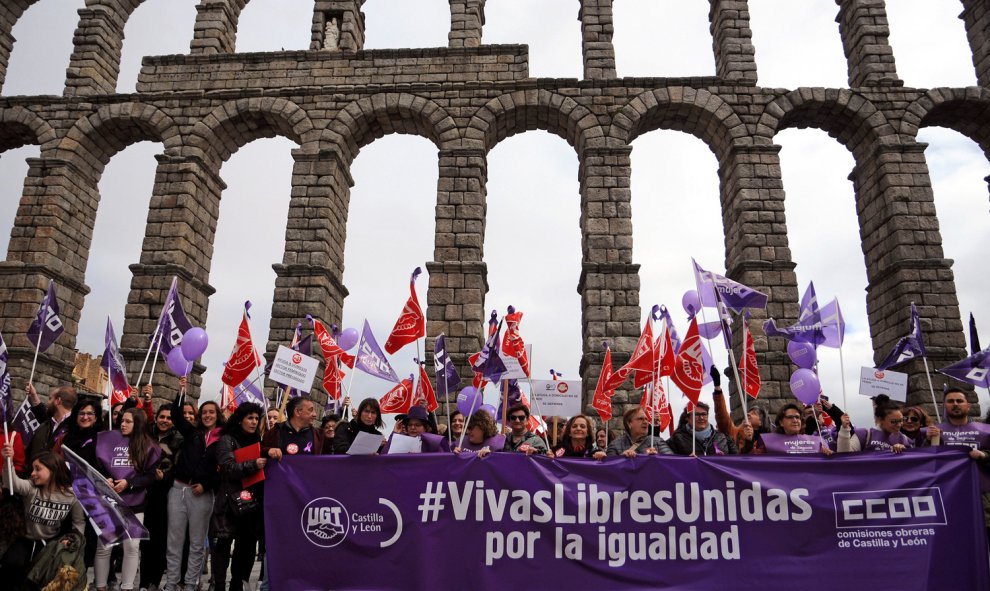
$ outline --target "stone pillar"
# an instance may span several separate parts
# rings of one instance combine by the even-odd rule
[[[483,261],[483,251],[486,216],[487,154],[481,149],[440,150],[436,214],[436,231],[434,261],[426,263],[430,276],[427,297],[427,334],[433,336],[444,332],[449,353],[465,382],[472,375],[468,367],[467,358],[482,348],[487,318],[484,308],[484,299],[488,290],[487,266]]]
[[[638,265],[632,263],[632,222],[630,180],[631,169],[630,158],[632,147],[625,146],[616,148],[585,149],[578,167],[582,208],[581,221],[583,258],[581,275],[577,288],[582,300],[582,326],[583,354],[580,366],[585,404],[590,404],[604,356],[602,341],[610,341],[614,368],[626,363],[634,349],[642,328],[642,318],[639,297],[640,282]],[[630,389],[616,392],[613,398],[614,414],[613,427],[621,428],[621,414],[631,405],[639,403],[639,394]]]
[[[748,5],[748,0],[710,0],[709,19],[716,65],[716,77],[725,81],[755,85],[757,81],[757,72]]]
[[[0,87],[4,83],[10,55],[16,40],[12,34],[12,29],[27,8],[37,0],[9,0],[0,4]]]
[[[839,29],[847,62],[849,83],[852,88],[875,86],[902,86],[903,82],[897,78],[894,56],[889,41],[889,30],[884,0],[836,0],[839,10],[836,21],[839,25]]]
[[[6,261],[0,263],[0,299],[3,303],[4,334],[10,353],[9,365],[15,390],[22,391],[30,372],[35,347],[25,336],[27,328],[34,319],[51,278],[56,282],[56,294],[65,331],[48,352],[39,356],[34,381],[40,393],[55,385],[70,384],[79,319],[88,287],[83,283],[99,196],[94,179],[66,160],[30,158],[28,172],[13,228]]]
[[[485,23],[485,0],[449,0],[451,13],[451,29],[448,35],[448,47],[477,47],[481,45],[483,32],[483,27]]]
[[[786,342],[780,338],[769,339],[764,335],[763,324],[767,317],[774,317],[778,324],[789,325],[797,321],[799,296],[796,277],[788,243],[785,214],[785,199],[779,159],[780,145],[737,145],[729,148],[719,161],[720,190],[723,207],[723,224],[726,240],[726,264],[727,276],[770,296],[767,310],[751,310],[753,317],[749,325],[754,337],[758,363],[763,384],[760,398],[769,401],[773,410],[791,399],[786,388],[792,367],[786,352]],[[742,331],[737,327],[733,334],[737,351],[741,351]],[[732,401],[734,409],[738,410],[738,392],[734,387]]]
[[[328,326],[333,323],[341,326],[344,302],[348,292],[343,283],[344,249],[350,190],[354,183],[348,165],[336,151],[312,152],[293,150],[294,162],[285,251],[282,262],[273,266],[277,275],[266,357],[272,359],[280,344],[289,344],[296,324],[309,314],[321,320]],[[318,402],[325,401],[325,392],[315,387],[313,393]]]
[[[178,290],[184,311],[194,326],[206,325],[209,298],[216,290],[208,283],[221,194],[227,186],[218,175],[218,165],[211,165],[196,157],[157,155],[158,163],[139,264],[130,265],[132,277],[120,350],[127,361],[130,374],[137,380],[149,346],[149,338],[154,332],[173,278],[178,278]],[[156,379],[156,395],[169,400],[176,391],[178,380],[171,377],[164,381]],[[190,396],[197,398],[204,366],[196,365],[190,378]]]
[[[316,0],[311,33],[311,50],[319,50],[323,48],[323,44],[326,24],[332,18],[336,18],[340,28],[339,49],[343,51],[358,51],[363,49],[365,38],[365,14],[360,10],[365,0]]]
[[[990,86],[990,5],[984,0],[961,0],[965,10],[959,16],[964,21],[973,61],[979,86]]]
[[[190,54],[210,55],[235,53],[237,26],[240,14],[248,0],[203,0],[196,6],[197,14],[194,30],[194,36],[190,46]]]
[[[613,79],[617,77],[615,61],[615,54],[612,39],[614,33],[613,18],[613,0],[581,0],[578,18],[581,23],[582,37],[582,49],[585,79]]]
[[[73,40],[74,47],[67,72],[66,86],[63,94],[67,97],[86,96],[115,93],[119,70],[125,23],[129,13],[123,14],[106,6],[98,4],[78,11],[80,18]]]
[[[926,144],[880,146],[873,154],[859,159],[850,177],[854,185],[868,274],[867,303],[875,359],[878,363],[889,351],[897,340],[909,332],[911,301],[917,305],[924,332],[929,365],[933,368],[950,364],[966,355],[966,346],[951,266],[952,260],[944,258],[941,238],[927,166],[923,153]],[[928,404],[930,414],[934,414],[923,362],[916,360],[900,366],[897,370],[910,373],[908,399],[910,403]],[[945,378],[932,373],[936,391],[940,391]]]

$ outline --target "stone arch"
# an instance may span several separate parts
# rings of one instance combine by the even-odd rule
[[[218,106],[194,125],[187,147],[193,154],[211,160],[217,167],[243,146],[257,139],[284,136],[302,146],[315,145],[320,135],[305,110],[293,102],[283,98],[267,97],[255,97],[231,101]]]
[[[345,162],[353,162],[362,147],[385,135],[395,133],[416,135],[427,138],[441,150],[453,147],[460,139],[460,133],[452,117],[435,101],[407,93],[380,93],[350,103],[340,110],[323,132],[320,142],[322,149],[338,149]]]
[[[990,89],[971,87],[964,89],[942,88],[930,90],[910,104],[906,110],[901,123],[901,133],[907,138],[914,140],[922,127],[938,126],[952,129],[966,136],[978,144],[990,160]]]
[[[32,111],[19,107],[0,108],[0,152],[20,147],[24,145],[39,145],[44,150],[52,147],[57,141],[56,133],[49,123]]]
[[[30,7],[39,0],[7,0],[0,8],[0,87],[4,82],[7,69],[9,64],[10,55],[15,40],[12,33],[13,29],[17,22]]]
[[[620,146],[630,145],[640,135],[658,129],[670,129],[691,134],[705,142],[721,162],[731,144],[747,142],[752,143],[746,127],[729,104],[708,90],[678,87],[674,87],[645,92],[635,97],[614,116],[609,132],[609,140]]]
[[[895,145],[900,143],[896,132],[883,113],[867,98],[852,90],[846,89],[802,88],[783,95],[767,105],[757,124],[756,136],[771,143],[776,134],[786,128],[817,128],[823,130],[849,149],[859,162],[883,145]]]
[[[133,143],[146,140],[163,143],[166,154],[178,154],[182,142],[178,127],[169,115],[154,106],[138,102],[127,102],[104,106],[95,113],[77,121],[62,140],[57,143],[52,152],[53,157],[73,162],[82,170],[91,172],[93,182],[98,181],[106,165],[114,155]]]
[[[580,154],[587,147],[605,145],[605,132],[598,118],[587,109],[571,98],[542,89],[516,91],[492,99],[482,106],[471,119],[464,134],[465,146],[489,151],[503,139],[528,130],[541,129],[560,136]]]

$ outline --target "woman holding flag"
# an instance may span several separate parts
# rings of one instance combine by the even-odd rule
[[[155,480],[155,470],[161,456],[161,450],[148,433],[146,415],[143,410],[133,407],[121,412],[119,430],[102,432],[97,436],[96,447],[97,470],[107,477],[107,482],[142,522],[148,488]],[[127,539],[123,543],[123,561],[121,571],[121,591],[133,589],[138,568],[140,540]],[[111,549],[99,543],[97,547],[94,566],[96,591],[106,591],[109,573]]]

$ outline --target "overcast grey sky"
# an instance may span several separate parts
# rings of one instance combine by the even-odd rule
[[[489,154],[488,215],[485,250],[491,288],[485,306],[503,311],[510,303],[524,311],[523,336],[533,345],[535,375],[542,378],[551,367],[576,380],[580,354],[580,299],[575,290],[580,272],[579,201],[576,153],[562,138],[537,130],[505,139]],[[410,270],[432,259],[437,168],[436,148],[425,138],[392,135],[366,146],[355,162],[344,279],[351,295],[345,303],[345,326],[358,326],[366,316],[383,341],[404,301]],[[849,404],[856,420],[866,423],[869,403],[856,395],[858,367],[873,364],[865,306],[866,277],[851,184],[847,179],[854,161],[842,146],[819,130],[787,130],[778,135],[787,201],[787,220],[800,289],[814,279],[820,301],[839,296],[849,328],[844,353]],[[688,252],[710,270],[725,271],[716,159],[700,140],[680,132],[656,131],[637,139],[633,151],[634,258],[641,266],[643,316],[655,302],[669,305],[684,331],[681,295],[693,286]],[[210,283],[215,287],[206,326],[211,339],[204,395],[210,398],[219,386],[220,363],[229,355],[244,299],[255,301],[252,329],[258,342],[266,337],[275,278],[271,265],[282,259],[294,143],[282,137],[247,144],[220,171],[229,186],[223,197]],[[91,288],[80,324],[79,349],[99,354],[106,315],[120,328],[130,281],[127,265],[138,261],[159,146],[146,142],[128,148],[112,160],[100,184],[102,198],[86,281]],[[925,129],[923,133],[947,257],[954,259],[962,314],[973,312],[987,333],[990,329],[989,283],[981,255],[989,249],[987,163],[973,142],[947,129]],[[749,0],[762,87],[846,86],[846,69],[832,0]],[[713,75],[714,66],[707,20],[708,2],[673,0],[615,0],[615,43],[619,76]],[[913,87],[964,86],[976,84],[958,0],[888,0],[892,44],[900,77]],[[582,77],[577,0],[487,0],[485,43],[529,43],[533,77]],[[41,0],[18,21],[5,94],[61,94],[80,0]],[[188,52],[197,0],[146,0],[128,22],[118,92],[133,92],[141,56]],[[445,46],[449,20],[448,0],[367,0],[367,48]],[[241,16],[237,51],[272,51],[308,48],[312,0],[251,0]],[[26,171],[25,158],[38,155],[33,145],[0,156],[0,234],[9,235]],[[823,349],[820,368],[825,391],[841,400],[838,352]],[[354,383],[355,396],[380,395],[388,385],[361,374]],[[399,374],[412,372],[410,347],[392,359]],[[725,353],[715,346],[716,361],[724,365]],[[425,276],[418,292],[426,303]]]

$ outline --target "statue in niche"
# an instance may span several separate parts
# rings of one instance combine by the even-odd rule
[[[323,48],[325,50],[335,50],[339,49],[340,30],[336,18],[331,18],[329,22],[326,24]]]

